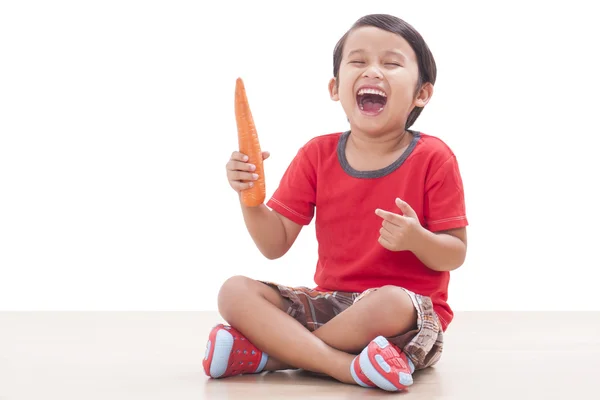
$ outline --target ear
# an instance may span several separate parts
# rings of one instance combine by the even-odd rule
[[[430,100],[433,94],[433,86],[431,83],[427,82],[421,88],[417,94],[417,96],[415,99],[414,104],[416,107],[420,107],[423,108]]]
[[[331,99],[334,101],[339,101],[339,97],[337,85],[337,82],[335,78],[332,78],[329,83],[329,86],[328,86]]]

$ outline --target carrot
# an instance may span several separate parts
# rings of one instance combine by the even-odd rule
[[[235,111],[238,133],[239,151],[248,156],[248,162],[256,166],[254,173],[258,174],[258,179],[254,180],[254,185],[247,189],[241,191],[241,199],[243,204],[250,207],[258,206],[264,202],[266,195],[265,180],[262,153],[256,129],[247,98],[244,84],[241,78],[238,78],[236,82],[235,95]]]

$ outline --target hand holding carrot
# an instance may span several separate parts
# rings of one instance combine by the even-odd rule
[[[254,186],[254,182],[258,180],[258,176],[255,172],[256,170],[256,166],[248,162],[249,160],[247,155],[243,154],[238,151],[234,151],[226,165],[227,177],[230,185],[236,192],[240,193],[244,190],[249,189]],[[262,159],[265,160],[270,156],[270,152],[264,151],[262,154]]]

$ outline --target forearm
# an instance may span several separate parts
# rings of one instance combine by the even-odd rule
[[[278,216],[264,204],[256,207],[248,207],[241,204],[242,213],[248,231],[253,240],[261,253],[269,259],[275,259],[280,257],[287,252],[288,248],[285,228],[282,222]]]
[[[412,250],[415,255],[429,268],[436,271],[450,271],[458,268],[463,264],[466,256],[466,243],[459,238],[445,233],[434,233],[422,227],[419,235],[419,239]]]

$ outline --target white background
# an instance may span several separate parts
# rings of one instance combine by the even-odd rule
[[[380,1],[376,2],[289,2],[105,1],[4,1],[0,7],[0,310],[215,310],[218,287],[228,276],[239,274],[295,285],[313,285],[316,245],[313,225],[307,227],[286,257],[275,261],[264,260],[247,234],[236,199],[225,178],[225,163],[237,144],[233,106],[235,78],[244,78],[263,149],[273,153],[266,166],[268,196],[272,193],[297,149],[313,136],[347,129],[342,107],[328,98],[327,84],[332,72],[332,51],[337,40],[356,19],[367,13],[388,12],[406,19],[421,32],[435,55],[439,71],[434,97],[413,128],[441,137],[456,152],[463,175],[470,223],[468,259],[463,267],[452,274],[449,303],[456,310],[600,310],[600,297],[596,293],[599,265],[598,123],[599,58],[596,41],[600,34],[595,14],[585,1],[521,3]]]

